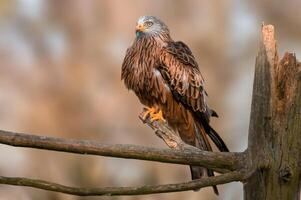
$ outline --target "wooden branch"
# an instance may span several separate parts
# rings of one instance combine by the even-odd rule
[[[92,188],[81,188],[65,186],[60,184],[45,181],[41,180],[24,178],[14,177],[6,177],[0,176],[0,184],[6,184],[11,185],[24,186],[46,190],[58,192],[80,196],[97,196],[104,195],[108,196],[131,195],[141,195],[161,193],[177,192],[184,191],[193,190],[205,187],[210,186],[227,183],[235,181],[242,181],[244,176],[242,172],[231,172],[229,173],[212,177],[204,177],[204,178],[183,183],[152,186],[130,187],[114,187]]]
[[[173,149],[182,150],[180,151],[196,152],[200,151],[200,149],[190,145],[183,142],[179,135],[174,132],[170,127],[167,122],[157,121],[152,121],[148,118],[144,119],[143,117],[146,110],[146,107],[139,116],[140,120],[144,123],[146,124],[154,130],[155,134],[165,142],[169,148]],[[213,170],[220,173],[226,173],[230,171],[229,169],[223,168],[212,167]],[[240,167],[236,168],[242,169],[245,165],[242,157],[244,157],[241,152],[241,154]]]
[[[130,187],[114,187],[92,188],[86,188],[72,187],[46,181],[42,180],[32,179],[17,177],[8,177],[0,176],[0,184],[24,186],[80,196],[92,196],[105,195],[109,196],[118,195],[140,195],[160,193],[176,192],[194,190],[205,187],[236,181],[242,181],[246,175],[242,171],[238,171],[243,165],[245,156],[244,153],[226,153],[202,151],[192,146],[185,144],[169,127],[166,123],[152,122],[147,119],[144,122],[154,129],[156,134],[166,142],[171,149],[163,149],[130,145],[123,145],[119,144],[115,145],[102,144],[91,141],[66,139],[32,135],[20,133],[16,133],[0,130],[0,143],[14,146],[35,148],[81,154],[86,154],[136,159],[155,161],[171,163],[197,165],[201,165],[219,172],[226,173],[221,175],[212,177],[208,177],[183,183],[150,186]]]
[[[216,152],[202,151],[198,149],[188,150],[190,149],[179,150],[156,148],[133,145],[121,144],[114,144],[114,145],[98,143],[93,141],[58,138],[17,133],[0,130],[0,143],[18,147],[25,147],[49,150],[57,151],[80,154],[86,154],[121,158],[145,160],[169,163],[191,165],[198,165],[213,169],[219,172],[225,172],[224,169],[233,170],[239,169],[244,164],[244,153],[232,153]]]
[[[189,150],[193,151],[197,151],[201,150],[193,146],[187,144],[183,142],[179,135],[174,132],[169,126],[167,123],[168,122],[154,121],[153,122],[148,118],[144,119],[143,117],[146,109],[144,109],[144,110],[139,116],[140,120],[144,123],[146,124],[154,130],[155,134],[165,142],[169,148],[181,150]]]

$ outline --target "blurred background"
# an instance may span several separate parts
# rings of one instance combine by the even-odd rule
[[[0,0],[0,129],[66,138],[87,139],[110,144],[118,143],[143,145],[157,147],[165,147],[164,143],[146,126],[137,117],[143,107],[133,93],[126,90],[120,79],[121,64],[127,48],[133,41],[136,21],[140,15],[154,15],[162,19],[169,26],[173,39],[184,41],[193,51],[205,79],[206,89],[209,94],[209,105],[219,113],[220,118],[212,120],[212,124],[222,136],[232,151],[242,151],[246,149],[254,66],[262,22],[274,24],[276,28],[276,35],[281,56],[287,50],[295,51],[301,57],[301,1],[289,0],[285,2],[268,0],[251,0],[247,1],[235,0],[218,1],[204,0],[123,0]],[[139,185],[173,183],[190,180],[189,167],[151,162],[91,156],[84,156],[46,151],[17,148],[0,145],[0,174],[6,176],[22,176],[43,179],[73,186],[134,186]],[[129,200],[140,199],[147,200],[160,199],[165,200],[242,199],[242,185],[237,182],[219,186],[220,197],[214,195],[211,188],[203,189],[199,192],[187,192],[130,197],[78,197],[23,187],[0,185],[0,200],[61,200],[104,199]]]

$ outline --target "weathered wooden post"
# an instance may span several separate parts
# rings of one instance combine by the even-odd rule
[[[246,181],[244,185],[244,196],[246,200],[296,200],[300,198],[301,146],[301,64],[297,62],[295,54],[286,52],[284,56],[279,62],[276,41],[274,37],[274,28],[272,25],[262,26],[262,39],[260,43],[260,49],[256,59],[255,75],[254,79],[252,103],[248,147],[247,153],[249,157],[247,165],[250,176]]]

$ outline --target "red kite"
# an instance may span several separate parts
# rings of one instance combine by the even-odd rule
[[[144,117],[149,117],[153,120],[161,120],[166,121],[173,130],[180,135],[181,139],[186,143],[207,151],[212,151],[207,135],[211,138],[219,150],[225,152],[229,151],[227,147],[221,138],[217,133],[209,124],[209,120],[211,116],[217,117],[216,112],[209,108],[206,102],[206,98],[207,94],[204,88],[204,81],[195,58],[187,45],[180,41],[176,42],[171,38],[168,27],[160,20],[152,16],[144,16],[139,18],[136,28],[136,36],[132,46],[128,48],[122,66],[122,72],[121,76],[127,88],[134,91],[143,105],[147,106],[147,110]],[[199,179],[204,176],[214,176],[213,171],[199,166],[190,166],[192,179]],[[214,192],[218,194],[217,186],[214,186]]]

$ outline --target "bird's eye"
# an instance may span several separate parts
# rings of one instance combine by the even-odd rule
[[[145,21],[145,25],[148,27],[152,26],[153,24],[154,23],[150,21],[147,21],[146,23]]]

